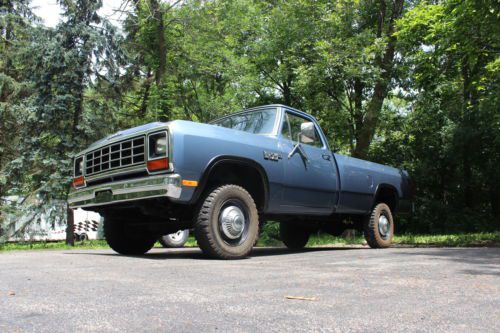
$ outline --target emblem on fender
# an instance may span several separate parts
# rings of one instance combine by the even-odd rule
[[[278,162],[281,158],[282,160],[282,155],[278,153],[264,151],[263,153],[264,155],[264,159]]]

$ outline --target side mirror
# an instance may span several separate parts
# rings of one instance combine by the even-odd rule
[[[312,143],[317,140],[315,127],[313,122],[303,122],[305,123],[301,123],[300,132],[300,142],[305,143]]]

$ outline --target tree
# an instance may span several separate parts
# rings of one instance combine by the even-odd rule
[[[0,236],[2,233],[1,229],[2,223],[2,207],[6,207],[8,203],[5,198],[8,188],[7,181],[8,177],[6,168],[10,161],[16,160],[19,156],[18,144],[21,138],[19,134],[26,114],[24,101],[32,94],[31,84],[25,70],[26,49],[33,31],[32,24],[38,20],[31,11],[29,5],[30,1],[24,0],[2,0],[0,4],[0,117]]]
[[[383,54],[377,54],[374,60],[380,72],[380,76],[377,78],[373,87],[373,93],[366,107],[366,113],[361,123],[356,140],[356,146],[352,155],[359,157],[366,157],[369,146],[374,136],[378,120],[384,101],[387,96],[390,82],[392,78],[394,58],[396,49],[396,38],[395,34],[396,22],[402,15],[403,11],[403,0],[396,0],[389,2],[391,8],[389,9],[385,0],[381,0],[379,3],[376,34],[377,38],[386,38],[386,43]]]
[[[314,6],[321,6],[316,16],[304,18],[304,21],[315,21],[316,35],[309,58],[299,69],[302,94],[305,98],[304,105],[317,111],[324,118],[334,124],[335,137],[330,140],[338,142],[334,145],[342,147],[347,143],[352,156],[365,158],[379,124],[379,118],[387,96],[394,86],[394,71],[397,40],[395,33],[397,20],[403,15],[403,0],[382,1],[363,1],[355,2],[349,1],[323,2]]]
[[[428,223],[427,231],[474,230],[489,230],[500,227],[499,210],[499,180],[497,166],[500,162],[500,125],[498,113],[499,78],[498,54],[500,29],[498,23],[498,7],[494,1],[446,1],[435,3],[423,2],[408,12],[399,23],[398,38],[400,42],[403,61],[400,68],[407,74],[401,83],[411,100],[411,109],[405,121],[406,133],[400,137],[408,143],[404,149],[383,149],[384,156],[402,155],[417,181],[419,208],[417,218]]]
[[[165,82],[171,73],[167,67],[168,58],[172,48],[170,44],[171,28],[175,22],[172,13],[180,1],[175,1],[170,4],[163,3],[157,0],[140,0],[134,2],[124,22],[124,29],[126,36],[125,46],[129,57],[129,64],[126,75],[122,79],[125,88],[130,96],[125,100],[126,106],[134,112],[127,112],[127,117],[143,121],[149,118],[148,110],[164,120],[169,120],[171,116],[169,92]]]
[[[115,61],[116,45],[115,29],[109,24],[98,16],[97,11],[101,5],[101,1],[81,0],[64,0],[59,3],[63,9],[63,21],[54,29],[37,28],[33,32],[32,41],[26,48],[32,57],[26,63],[33,94],[25,108],[27,114],[20,135],[21,139],[19,143],[20,157],[9,164],[9,173],[10,193],[19,195],[24,198],[22,204],[18,209],[18,214],[25,217],[26,226],[44,215],[48,218],[65,215],[66,200],[72,173],[72,155],[94,138],[94,126],[85,122],[92,121],[92,112],[85,114],[85,93],[89,87],[102,80],[113,81],[120,73]]]
[[[201,122],[250,106],[273,103],[284,103],[311,113],[318,118],[333,148],[337,151],[407,169],[417,183],[417,223],[408,220],[402,229],[422,232],[488,230],[500,226],[500,175],[497,171],[500,153],[500,124],[498,109],[500,67],[498,9],[494,1],[454,0],[432,1],[374,0],[347,1],[261,0],[208,1],[202,0],[173,1],[147,0],[128,1],[123,29],[124,38],[96,12],[102,2],[87,0],[60,0],[64,21],[53,30],[38,26],[26,0],[3,0],[0,4],[0,171],[0,197],[16,193],[25,199],[18,212],[34,222],[44,212],[55,217],[62,212],[71,176],[71,155],[96,139],[116,130],[156,120],[187,119]],[[59,211],[48,207],[62,207]]]

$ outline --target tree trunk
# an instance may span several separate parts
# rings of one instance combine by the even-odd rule
[[[359,141],[359,137],[360,131],[363,125],[363,109],[362,105],[363,97],[363,92],[364,84],[358,77],[354,83],[354,117],[355,139],[357,143]]]
[[[73,142],[77,135],[78,131],[78,127],[83,111],[83,92],[84,88],[83,81],[83,76],[82,74],[78,81],[82,84],[78,87],[77,98],[73,115],[73,119],[72,134]]]
[[[85,73],[89,72],[90,62],[92,61],[90,53],[85,51],[81,59],[81,68],[78,74],[78,79],[75,85],[77,98],[74,108],[72,134],[72,144],[74,144],[74,140],[78,135],[78,126],[83,113],[83,103],[85,87]],[[83,39],[83,45],[82,49],[84,49],[88,41],[87,37]],[[86,24],[88,27],[91,23],[87,20]]]
[[[161,3],[157,0],[151,0],[151,7],[153,11],[153,18],[157,21],[158,27],[157,36],[158,34],[158,51],[157,55],[159,62],[158,68],[156,69],[155,78],[160,98],[159,99],[159,106],[160,112],[158,115],[160,121],[170,121],[170,112],[168,104],[166,102],[168,98],[164,85],[163,80],[166,70],[166,55],[167,53],[165,35],[165,28],[164,17],[167,9],[162,8]]]
[[[159,48],[158,52],[159,58],[158,79],[158,84],[160,87],[166,70],[166,51],[165,32],[163,16],[163,12],[161,11],[160,10],[159,17],[159,43],[158,48]]]
[[[467,136],[462,144],[463,164],[464,200],[466,207],[472,208],[476,208],[479,202],[476,183],[478,171],[474,172],[478,157],[477,152],[479,148],[481,139],[475,127],[480,126],[477,116],[481,113],[480,106],[480,92],[474,82],[480,81],[480,71],[487,64],[484,55],[479,54],[474,64],[468,57],[464,57],[462,61],[463,91],[463,106],[462,125],[463,131]]]
[[[361,158],[365,158],[368,152],[369,146],[374,136],[380,113],[385,99],[388,93],[389,83],[392,77],[393,63],[397,38],[394,36],[396,20],[401,17],[403,9],[404,0],[393,0],[392,13],[386,34],[388,40],[383,57],[375,59],[381,71],[380,77],[375,83],[373,96],[368,103],[366,112],[362,127],[359,131],[359,138],[352,156]],[[381,34],[383,27],[383,21],[385,18],[385,1],[382,1],[381,10],[379,17],[377,31]]]
[[[143,119],[146,115],[149,95],[152,82],[152,75],[150,67],[149,69],[148,67],[146,79],[143,86],[143,93],[141,105],[139,111],[139,116]]]
[[[489,188],[489,196],[491,208],[491,212],[493,216],[497,221],[497,227],[500,227],[500,217],[499,219],[500,211],[500,188],[496,185],[500,182],[496,181],[495,182],[495,177],[491,180]]]
[[[8,50],[10,47],[11,40],[12,36],[12,25],[10,21],[11,19],[10,17],[6,20],[5,25],[5,33],[4,48],[5,64],[4,71],[9,77],[12,70],[12,61],[9,53]],[[4,0],[6,1],[2,1],[2,6],[5,6],[8,15],[13,13],[14,8],[13,10],[13,5],[11,1],[9,0]]]
[[[288,84],[288,82],[283,82],[283,92],[284,104],[288,106],[292,106],[292,102],[291,91],[290,87]]]
[[[73,209],[69,208],[69,206],[67,206],[67,218],[66,237],[66,244],[72,246],[74,246],[74,213]]]
[[[154,19],[157,21],[158,27],[157,36],[158,34],[158,50],[157,57],[158,55],[159,64],[155,74],[156,83],[159,88],[162,83],[163,75],[165,74],[166,66],[166,45],[165,36],[164,15],[164,11],[161,7],[161,5],[158,0],[151,0],[151,5]]]
[[[371,100],[369,101],[366,114],[364,118],[362,127],[358,132],[358,140],[354,151],[353,156],[360,158],[365,158],[368,152],[368,149],[374,135],[378,121],[378,117],[381,111],[387,92],[388,83],[383,81],[378,81],[375,86],[374,93]]]

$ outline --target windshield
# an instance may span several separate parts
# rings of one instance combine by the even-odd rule
[[[276,117],[276,109],[264,109],[262,110],[245,112],[213,121],[211,124],[218,126],[234,129],[256,134],[272,134]]]

